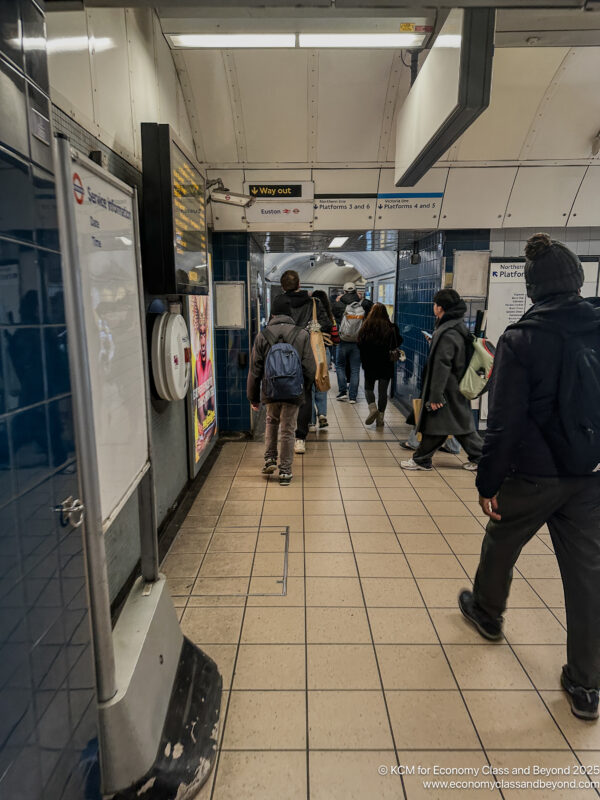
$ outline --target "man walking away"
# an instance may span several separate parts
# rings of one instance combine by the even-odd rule
[[[469,461],[463,465],[465,469],[475,471],[481,456],[483,441],[476,431],[470,401],[460,392],[459,385],[468,365],[471,337],[464,323],[466,305],[457,292],[451,289],[443,289],[434,296],[434,314],[437,320],[423,380],[421,413],[416,429],[423,435],[412,459],[401,462],[401,468],[408,470],[432,470],[432,455],[445,443],[448,435],[454,435],[466,451]]]
[[[300,281],[298,273],[292,270],[288,270],[283,273],[280,281],[285,297],[289,300],[291,311],[290,315],[297,326],[305,329],[312,320],[313,312],[313,300],[306,291],[300,289]],[[295,440],[295,452],[302,455],[305,451],[305,441],[307,437],[312,416],[312,385],[315,381],[313,376],[313,381],[306,386],[306,393],[303,401],[299,408]],[[318,323],[323,333],[330,333],[332,326],[331,320],[319,300],[315,298]]]
[[[336,360],[336,367],[339,391],[336,400],[343,401],[348,398],[348,373],[350,374],[349,381],[349,402],[355,405],[357,397],[360,379],[360,351],[358,345],[358,335],[362,324],[374,304],[370,301],[360,297],[353,282],[347,282],[344,286],[344,294],[334,303],[333,312],[339,327],[341,342],[337,349]]]
[[[477,479],[481,507],[489,518],[473,591],[463,591],[458,598],[461,611],[485,639],[501,639],[502,624],[514,566],[523,547],[544,524],[548,525],[563,582],[567,622],[567,663],[562,670],[561,681],[575,716],[585,720],[598,719],[598,690],[600,686],[600,436],[600,310],[578,296],[585,277],[578,257],[561,243],[551,240],[547,234],[537,234],[527,242],[525,276],[528,295],[535,303],[519,322],[505,331],[498,345],[490,398],[488,427]]]
[[[307,386],[311,387],[315,378],[316,368],[308,332],[296,326],[292,318],[290,300],[284,295],[280,295],[273,301],[271,318],[266,328],[258,334],[254,344],[247,384],[247,395],[253,409],[257,412],[261,401],[267,405],[265,463],[262,472],[266,475],[272,474],[277,469],[278,447],[278,433],[281,428],[281,444],[279,456],[279,481],[281,485],[289,485],[292,479],[292,467],[294,452],[294,440],[299,408],[305,398]]]

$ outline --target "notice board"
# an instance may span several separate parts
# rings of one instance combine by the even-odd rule
[[[141,286],[140,282],[135,191],[72,150],[72,190],[70,199],[75,211],[77,255],[82,285],[89,362],[93,395],[93,415],[97,452],[103,526],[105,530],[140,481],[148,462],[148,427],[140,298]]]

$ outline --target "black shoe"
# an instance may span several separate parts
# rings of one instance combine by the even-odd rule
[[[496,641],[502,638],[502,617],[495,620],[490,617],[484,612],[476,606],[472,592],[468,590],[463,590],[459,595],[458,601],[460,609],[463,615],[477,630],[484,638],[492,641]]]
[[[567,665],[562,667],[561,680],[561,685],[568,695],[572,712],[577,718],[589,721],[598,719],[599,693],[598,689],[585,689],[584,687],[575,685],[571,680],[568,674]]]
[[[279,484],[282,486],[286,486],[290,484],[292,480],[292,476],[293,477],[291,473],[284,473],[280,472],[279,475]]]
[[[347,390],[346,392],[342,391],[340,391],[336,397],[336,400],[341,401],[347,399]]]
[[[411,451],[415,451],[417,448],[412,446],[408,441],[403,441],[405,442],[400,442],[400,447],[403,449]]]

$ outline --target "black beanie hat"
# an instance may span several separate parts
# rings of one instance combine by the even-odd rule
[[[584,274],[582,265],[577,255],[560,242],[552,240],[548,234],[538,233],[529,239],[525,248],[526,263],[525,268],[525,278],[528,296],[535,302],[553,295],[576,293],[580,290],[584,282]]]

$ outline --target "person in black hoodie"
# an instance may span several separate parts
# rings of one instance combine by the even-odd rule
[[[432,457],[439,448],[443,446],[449,435],[454,435],[467,453],[470,460],[463,465],[465,469],[475,471],[481,456],[483,441],[476,430],[470,402],[460,391],[459,385],[468,365],[468,347],[471,337],[464,323],[466,304],[454,289],[442,289],[434,297],[434,314],[437,319],[424,376],[421,396],[422,408],[416,430],[422,434],[421,442],[412,459],[400,462],[404,470],[432,470]]]
[[[300,281],[298,273],[292,270],[288,270],[283,273],[280,281],[285,297],[289,299],[291,310],[291,316],[297,326],[305,329],[312,320],[313,314],[313,300],[306,291],[300,290]],[[302,455],[305,451],[305,442],[311,422],[312,412],[312,384],[306,388],[304,401],[299,410],[296,433],[295,453]],[[317,320],[323,333],[330,333],[332,326],[331,320],[319,300],[315,297]]]
[[[388,389],[395,370],[395,363],[390,355],[401,346],[402,340],[398,327],[390,321],[386,306],[380,303],[375,303],[358,333],[358,344],[362,366],[365,374],[365,394],[369,407],[369,413],[364,424],[369,425],[376,421],[376,427],[383,427],[388,397]],[[378,399],[376,403],[374,388],[378,382]]]
[[[588,720],[598,718],[598,690],[600,686],[600,473],[578,476],[562,462],[555,447],[550,447],[549,428],[559,415],[559,395],[566,342],[575,338],[600,355],[600,310],[578,296],[585,277],[579,258],[561,243],[551,240],[547,234],[538,234],[530,239],[526,247],[525,277],[528,295],[535,303],[522,319],[503,334],[498,344],[491,386],[487,434],[477,479],[481,507],[489,518],[473,590],[462,590],[458,604],[464,616],[486,639],[501,639],[502,624],[514,566],[525,544],[547,523],[559,565],[564,589],[567,621],[567,664],[562,668],[561,681],[575,716]],[[598,391],[598,379],[592,370],[589,376],[589,392]]]

